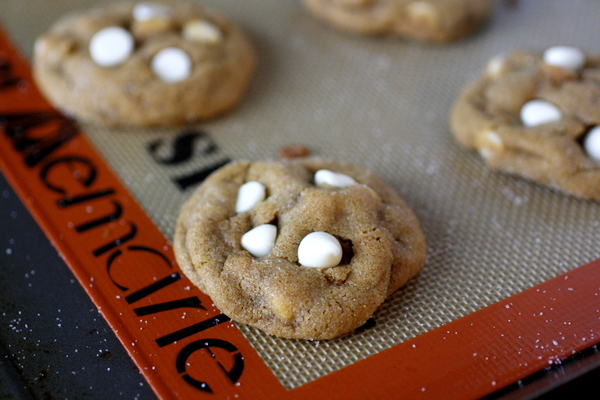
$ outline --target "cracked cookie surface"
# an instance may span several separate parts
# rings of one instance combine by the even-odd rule
[[[347,31],[370,35],[392,35],[423,42],[440,43],[450,42],[469,35],[478,29],[483,22],[489,18],[493,11],[495,0],[303,0],[305,7],[317,17],[338,28]]]
[[[69,116],[105,126],[168,126],[189,123],[219,115],[235,106],[244,94],[254,72],[256,61],[255,51],[247,36],[227,16],[196,4],[181,2],[149,3],[129,3],[125,2],[65,15],[36,40],[33,61],[34,76],[39,87],[53,105]]]
[[[485,162],[494,169],[519,176],[574,196],[586,199],[600,200],[600,160],[595,157],[591,134],[600,132],[597,128],[600,123],[600,57],[587,55],[577,48],[557,46],[543,52],[517,51],[491,59],[481,75],[464,87],[456,100],[450,116],[451,129],[458,142],[467,148],[478,151]],[[553,56],[557,51],[561,57],[556,60]]]
[[[221,311],[237,322],[254,326],[268,333],[287,338],[330,339],[352,331],[364,324],[387,297],[410,280],[422,267],[425,255],[425,240],[416,217],[403,201],[383,182],[366,169],[354,165],[309,158],[293,160],[231,163],[212,174],[193,194],[181,209],[174,236],[174,249],[179,264],[189,279],[210,297]],[[339,243],[340,254],[337,261],[315,266],[303,266],[299,260],[299,247],[304,237],[318,231],[317,243],[325,236]],[[242,244],[242,237],[255,227],[273,226],[276,231],[274,242],[265,247],[266,253],[254,257]],[[266,190],[249,211],[235,212],[240,187],[247,182],[259,182]],[[313,176],[322,169],[354,180],[342,188],[326,182],[317,184]],[[300,249],[310,261],[319,249],[308,244],[310,252]],[[259,234],[259,239],[269,238]]]

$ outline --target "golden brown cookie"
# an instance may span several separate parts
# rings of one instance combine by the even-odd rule
[[[424,42],[443,43],[450,42],[471,34],[479,28],[483,21],[487,20],[493,11],[495,0],[303,0],[304,4],[309,11],[319,18],[338,28],[348,31],[370,35],[393,35]]]
[[[452,131],[457,140],[466,147],[477,151],[489,166],[495,169],[517,175],[580,198],[600,200],[600,129],[595,129],[600,123],[600,57],[587,55],[575,46],[555,46],[541,53],[520,51],[491,59],[482,74],[462,90],[451,112],[450,121]]]
[[[386,185],[369,171],[357,166],[311,158],[257,162],[233,162],[212,174],[185,203],[179,215],[174,237],[174,249],[179,264],[190,280],[211,297],[217,307],[235,321],[256,327],[268,333],[287,338],[328,339],[350,332],[365,323],[387,296],[402,286],[421,269],[425,254],[425,240],[416,217],[403,201]]]
[[[187,123],[215,116],[231,108],[239,101],[251,79],[256,65],[255,52],[247,36],[228,18],[209,9],[193,4],[175,2],[153,3],[140,2],[136,3],[117,3],[88,11],[69,14],[58,21],[35,43],[33,69],[37,84],[53,105],[68,115],[87,121],[108,126],[165,126]]]

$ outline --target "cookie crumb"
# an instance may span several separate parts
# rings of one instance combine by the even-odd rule
[[[294,144],[282,148],[280,151],[280,157],[288,159],[295,158],[306,157],[310,155],[310,150],[306,146],[298,144]]]

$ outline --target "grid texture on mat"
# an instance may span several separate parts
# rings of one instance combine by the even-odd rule
[[[492,20],[475,36],[447,46],[426,46],[396,39],[349,37],[325,27],[306,13],[296,1],[205,1],[232,15],[250,34],[257,47],[260,59],[257,74],[242,105],[223,117],[186,130],[203,133],[195,143],[197,157],[179,165],[160,165],[155,158],[169,158],[169,142],[183,131],[163,130],[148,132],[120,130],[110,131],[87,125],[84,130],[165,235],[171,237],[179,208],[194,188],[179,189],[173,179],[228,160],[277,158],[280,148],[298,142],[310,147],[315,155],[354,162],[373,170],[402,196],[419,217],[429,245],[425,269],[403,289],[391,296],[374,315],[375,325],[362,332],[330,341],[292,341],[269,336],[246,326],[239,327],[286,388],[294,388],[531,287],[600,256],[600,209],[597,203],[581,201],[516,178],[489,171],[476,154],[466,152],[453,141],[448,128],[448,112],[461,86],[474,77],[492,56],[518,48],[539,49],[558,44],[575,44],[593,53],[600,53],[598,41],[592,39],[600,12],[600,2],[559,0],[500,2]],[[73,7],[69,2],[37,2],[34,13],[38,23],[35,33],[19,15],[1,17],[28,55],[35,36],[43,32],[55,18]],[[150,153],[149,146],[161,140],[157,153]],[[71,2],[84,9],[94,2]]]

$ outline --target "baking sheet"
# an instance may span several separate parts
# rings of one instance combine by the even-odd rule
[[[562,43],[579,44],[588,48],[595,44],[567,38],[553,28],[553,39],[547,30],[558,25],[547,20],[559,9],[550,3],[520,2],[518,9],[500,5],[493,21],[477,37],[446,47],[430,47],[388,39],[379,40],[343,36],[324,27],[302,11],[297,2],[260,3],[269,14],[260,16],[261,25],[270,27],[270,35],[261,40],[264,29],[258,30],[252,22],[243,23],[256,40],[262,65],[244,104],[226,118],[199,126],[219,148],[211,160],[198,160],[192,168],[228,157],[232,159],[276,158],[280,148],[299,141],[321,156],[352,161],[370,168],[398,191],[419,216],[429,244],[427,265],[419,276],[385,303],[374,317],[378,324],[364,334],[327,342],[292,342],[267,336],[243,326],[242,330],[286,387],[293,388],[516,293],[598,257],[599,209],[596,204],[571,199],[543,188],[487,170],[476,155],[462,151],[448,134],[447,113],[460,87],[481,69],[488,58],[515,47],[536,48]],[[148,144],[165,136],[165,132],[140,137],[139,132],[120,131],[111,136],[101,129],[86,126],[86,131],[169,238],[172,233],[177,210],[189,194],[168,186],[169,176],[160,177],[147,153]],[[544,28],[530,25],[526,15],[545,16]],[[593,15],[593,11],[571,6],[579,13]],[[521,25],[528,35],[511,28]],[[165,175],[176,175],[178,171],[164,170]],[[567,18],[564,14],[555,13],[555,18]],[[114,146],[115,139],[125,146]]]
[[[488,170],[477,156],[458,147],[449,134],[447,117],[453,101],[463,84],[476,75],[490,57],[517,48],[540,49],[557,44],[574,44],[596,53],[600,49],[589,33],[594,28],[600,3],[580,0],[577,4],[557,1],[536,2],[532,0],[511,5],[501,1],[491,21],[476,36],[448,46],[427,46],[395,39],[345,36],[315,21],[297,2],[267,1],[260,2],[208,1],[236,18],[256,42],[260,60],[258,72],[242,105],[223,118],[184,129],[147,132],[120,130],[109,131],[88,125],[83,129],[159,228],[169,239],[179,206],[194,188],[179,188],[173,179],[231,159],[275,158],[281,148],[293,143],[306,144],[316,155],[352,161],[372,169],[408,202],[420,219],[428,241],[428,257],[424,271],[405,288],[392,296],[375,315],[376,325],[360,334],[328,342],[288,341],[267,336],[252,328],[239,327],[285,388],[295,388],[406,341],[598,258],[599,212],[596,203],[573,199],[537,185]],[[37,2],[31,13],[23,14],[17,1],[0,2],[0,18],[26,54],[31,54],[33,39],[65,12],[74,7],[88,8],[93,2]],[[198,134],[196,157],[181,165],[165,166],[156,160],[168,155],[168,143],[191,129]],[[160,140],[166,153],[149,153],[149,145]],[[206,155],[207,140],[218,149]]]

